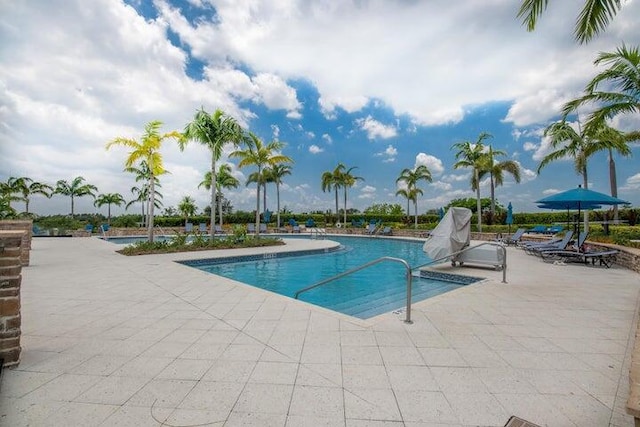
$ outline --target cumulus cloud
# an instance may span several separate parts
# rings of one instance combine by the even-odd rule
[[[621,188],[620,186],[620,191],[625,192],[636,191],[640,190],[640,173],[631,176],[626,179],[625,183]]]
[[[329,134],[326,133],[321,136],[322,140],[326,142],[325,143],[329,144],[329,145],[333,143],[333,139],[332,138]]]
[[[426,166],[434,177],[440,175],[444,172],[444,166],[442,161],[436,157],[422,152],[416,155],[415,167],[422,165]]]
[[[452,184],[447,182],[441,181],[435,181],[430,184],[433,188],[434,188],[441,191],[448,191],[452,189],[453,188]]]
[[[309,145],[308,151],[313,154],[318,154],[324,151],[324,149],[323,149],[318,146],[314,144],[310,146]]]
[[[368,139],[372,140],[377,138],[386,139],[394,137],[397,135],[397,129],[392,125],[386,125],[374,119],[370,115],[365,118],[357,119],[356,123],[359,128],[363,130],[367,133]]]
[[[385,157],[384,158],[383,162],[387,163],[396,161],[395,160],[398,152],[396,148],[392,145],[389,145],[384,151],[376,153],[375,156],[381,157]]]

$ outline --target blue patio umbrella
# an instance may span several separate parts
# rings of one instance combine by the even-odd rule
[[[510,232],[510,228],[513,223],[513,208],[511,202],[509,202],[507,209],[507,213],[506,217],[505,222],[509,227],[509,234]]]
[[[536,201],[540,207],[551,209],[564,210],[577,209],[579,218],[581,209],[595,209],[600,207],[600,205],[613,205],[628,204],[629,202],[601,193],[591,190],[582,188],[580,185],[576,188],[559,193]]]
[[[445,214],[444,209],[445,208],[440,207],[438,211],[439,219],[440,220],[442,220]]]

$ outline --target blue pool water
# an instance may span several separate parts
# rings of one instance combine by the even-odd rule
[[[300,289],[383,256],[391,256],[406,260],[412,268],[425,264],[429,259],[422,250],[423,243],[419,241],[393,239],[339,236],[329,236],[331,240],[336,241],[344,246],[344,250],[323,254],[220,264],[184,263],[199,269],[287,296],[292,297]],[[393,262],[383,262],[338,280],[301,294],[298,299],[349,315],[364,319],[404,307],[406,303],[406,269],[401,264]],[[462,287],[464,284],[428,279],[413,278],[413,302],[418,301]]]

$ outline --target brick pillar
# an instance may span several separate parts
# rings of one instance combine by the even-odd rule
[[[4,367],[18,365],[21,351],[20,343],[21,329],[20,298],[21,274],[22,267],[21,258],[24,231],[0,231],[0,357]]]
[[[0,220],[0,230],[9,230],[22,231],[26,232],[22,236],[22,243],[21,262],[22,266],[28,266],[30,261],[30,254],[32,234],[33,222],[32,220]]]

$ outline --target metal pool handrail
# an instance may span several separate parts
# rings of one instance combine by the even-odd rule
[[[379,263],[385,261],[389,261],[398,262],[404,265],[406,269],[407,291],[406,316],[404,322],[409,324],[413,323],[411,319],[411,304],[412,282],[411,266],[403,259],[385,256],[369,262],[331,277],[299,290],[293,295],[296,300],[300,294],[328,283]]]
[[[461,250],[447,255],[430,261],[426,263],[413,268],[412,270],[416,270],[423,267],[439,262],[468,251],[472,249],[487,245],[492,246],[496,246],[502,249],[503,255],[503,261],[502,265],[503,277],[502,283],[507,283],[506,279],[507,263],[507,255],[506,248],[502,245],[498,243],[490,242],[483,242],[475,246],[470,246],[465,248]]]

